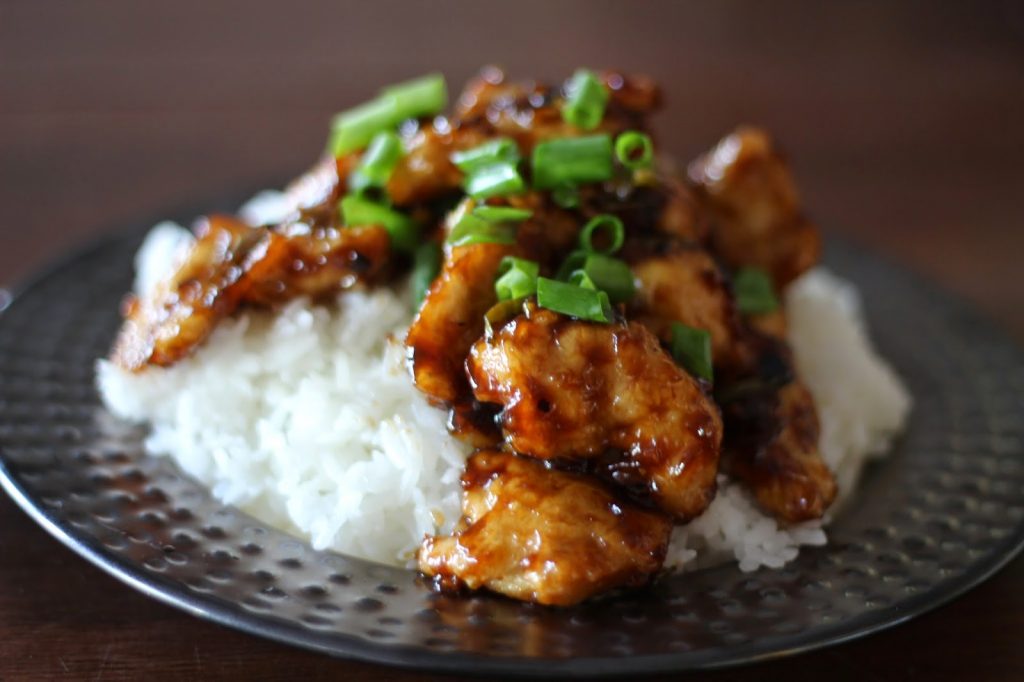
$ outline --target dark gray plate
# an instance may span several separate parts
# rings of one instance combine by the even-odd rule
[[[0,316],[0,479],[9,494],[47,530],[83,556],[135,588],[196,615],[261,636],[336,655],[396,665],[452,671],[532,675],[637,673],[723,666],[825,646],[889,627],[941,604],[987,578],[1024,545],[1024,354],[972,312],[907,274],[847,245],[832,242],[825,261],[862,288],[875,342],[908,383],[916,401],[908,432],[888,459],[869,469],[857,496],[831,529],[829,547],[805,551],[783,570],[745,574],[728,567],[666,578],[651,589],[567,609],[536,607],[486,595],[457,598],[434,595],[413,573],[319,551],[218,502],[166,459],[146,456],[141,448],[142,431],[116,422],[101,409],[93,384],[93,361],[107,350],[118,324],[118,303],[131,282],[130,265],[141,231],[110,238],[76,255],[23,290]]]

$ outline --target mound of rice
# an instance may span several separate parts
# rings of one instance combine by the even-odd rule
[[[309,540],[315,548],[333,550],[389,564],[408,565],[425,533],[448,532],[460,514],[459,477],[469,449],[446,432],[444,412],[430,406],[414,387],[404,363],[403,336],[412,314],[407,292],[379,291],[341,295],[336,306],[318,308],[297,300],[278,313],[249,312],[224,322],[195,355],[169,368],[151,368],[133,375],[102,359],[97,364],[97,383],[105,404],[115,416],[152,425],[146,445],[151,453],[173,457],[185,472],[208,486],[220,501],[237,506],[265,522]],[[859,311],[856,288],[819,268],[794,283],[787,294],[790,335],[799,371],[816,398],[822,424],[821,451],[839,479],[842,494],[849,495],[867,458],[884,452],[903,424],[911,403],[905,388],[871,347]],[[823,545],[827,538],[820,522],[783,527],[758,510],[739,486],[722,476],[718,495],[704,515],[674,532],[666,567],[692,569],[735,559],[742,570],[781,566],[796,557],[800,545]],[[168,273],[192,238],[188,230],[165,222],[152,230],[136,258],[136,291],[144,295]],[[240,212],[252,223],[273,222],[289,206],[278,193],[262,193]]]

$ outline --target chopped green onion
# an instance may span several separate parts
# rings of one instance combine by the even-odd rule
[[[499,267],[499,276],[495,282],[495,290],[500,301],[520,298],[532,295],[536,292],[536,285],[539,272],[539,264],[533,261],[512,257],[505,257]]]
[[[520,159],[519,149],[515,142],[508,138],[496,138],[470,149],[455,152],[450,155],[451,160],[463,173],[472,174],[486,167],[498,164],[513,164]]]
[[[615,149],[616,157],[622,165],[631,170],[637,170],[650,167],[653,161],[653,144],[649,135],[635,131],[630,131],[620,134],[615,143]]]
[[[610,254],[617,252],[622,246],[625,238],[625,228],[622,220],[612,214],[602,214],[591,219],[580,233],[579,242],[584,251],[599,253]],[[601,231],[606,232],[608,244],[607,248],[601,249],[594,245],[595,233]]]
[[[562,116],[565,121],[584,130],[590,130],[598,126],[603,118],[609,94],[604,85],[592,71],[580,69],[574,75],[567,85],[567,91],[566,100],[562,109]]]
[[[397,133],[390,131],[382,131],[374,137],[349,179],[349,186],[352,191],[358,192],[370,187],[384,187],[403,153],[402,143]]]
[[[411,254],[415,250],[418,240],[418,232],[415,222],[406,215],[387,206],[377,203],[359,195],[349,195],[341,198],[340,205],[343,221],[348,226],[361,226],[378,225],[384,227],[388,232],[392,246],[395,250]]]
[[[435,73],[427,75],[382,89],[382,97],[391,101],[393,108],[393,119],[395,123],[411,118],[418,118],[435,114],[444,109],[447,104],[447,90],[444,75]]]
[[[447,240],[451,246],[462,246],[485,243],[514,244],[516,240],[515,227],[506,223],[490,223],[478,217],[467,211],[463,211],[462,215],[457,218]]]
[[[473,210],[473,214],[480,218],[489,222],[519,222],[532,217],[533,213],[530,209],[523,209],[505,206],[496,206],[482,205],[477,207]]]
[[[334,156],[341,156],[366,146],[378,132],[392,128],[404,119],[421,117],[438,113],[447,105],[446,85],[442,74],[433,74],[384,89],[379,97],[336,115],[333,120],[328,148]]]
[[[600,322],[611,322],[613,314],[608,296],[605,292],[542,277],[537,278],[537,302],[539,306],[557,312],[586,320]]]
[[[764,271],[756,268],[743,268],[737,272],[733,280],[733,285],[737,306],[740,312],[746,314],[758,314],[774,312],[780,305],[774,293],[771,279]]]
[[[590,290],[599,290],[599,288],[590,276],[584,270],[578,270],[573,272],[569,279],[569,283]]]
[[[538,189],[548,189],[591,182],[599,182],[611,178],[613,173],[612,150],[611,139],[607,134],[582,137],[553,139],[539,144],[533,149],[532,160],[533,182]]]
[[[466,177],[464,186],[466,193],[473,197],[480,199],[495,196],[502,196],[521,193],[526,189],[525,182],[514,165],[508,164],[496,164],[479,169]]]
[[[568,255],[560,267],[556,275],[556,279],[560,281],[569,281],[573,272],[582,268],[586,261],[588,253],[582,250],[575,250]]]
[[[635,283],[632,271],[627,264],[620,260],[598,253],[590,253],[586,257],[582,266],[577,272],[586,274],[598,289],[605,291],[613,303],[628,302],[635,296]],[[574,281],[571,276],[569,281]]]
[[[675,359],[692,374],[709,381],[713,380],[713,371],[711,351],[711,337],[707,330],[690,327],[677,322],[672,324],[672,353]]]
[[[393,103],[385,99],[375,99],[336,115],[333,120],[329,144],[329,148],[333,156],[337,157],[363,147],[380,131],[390,128],[395,124]]]
[[[418,309],[425,297],[428,290],[440,271],[442,259],[442,250],[438,242],[430,241],[421,244],[416,250],[413,257],[413,264],[410,282],[413,296],[414,306]]]
[[[551,192],[552,199],[559,207],[567,209],[572,209],[579,206],[579,191],[577,187],[570,185],[564,185],[554,188]]]

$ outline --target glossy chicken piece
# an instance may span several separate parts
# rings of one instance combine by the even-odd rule
[[[462,478],[464,519],[454,536],[425,538],[418,557],[420,570],[444,587],[486,588],[518,599],[544,604],[571,605],[612,588],[645,585],[662,566],[672,525],[664,515],[625,503],[596,479],[546,468],[542,463],[503,452],[481,451],[471,457]]]
[[[818,447],[820,428],[812,396],[801,382],[793,380],[781,388],[756,391],[722,405],[727,437],[723,446],[723,465],[731,473],[739,477],[753,494],[760,506],[781,521],[793,523],[820,518],[835,499],[837,488],[835,480],[821,456]]]
[[[189,355],[211,334],[219,321],[244,304],[271,306],[302,296],[322,298],[354,285],[358,281],[373,281],[387,266],[390,255],[389,237],[382,227],[342,229],[312,228],[305,224],[290,224],[277,231],[252,227],[232,218],[214,215],[197,228],[197,238],[186,259],[168,282],[162,283],[150,297],[130,300],[126,317],[112,354],[117,364],[136,372],[148,365],[168,366]]]
[[[193,349],[207,338],[221,319],[235,310],[244,294],[243,277],[253,258],[268,242],[270,233],[225,216],[212,216],[199,224],[196,231],[197,238],[186,259],[170,280],[162,284],[146,299],[130,298],[126,306],[125,318],[111,356],[117,364],[128,370],[139,371],[147,365],[168,366],[188,355]]]
[[[300,223],[283,227],[271,233],[264,254],[252,263],[244,278],[246,286],[242,301],[263,306],[279,304],[301,296],[306,296],[314,300],[331,296],[360,282],[374,283],[386,272],[391,256],[390,241],[386,229],[376,226],[345,228],[316,228]]]
[[[432,284],[420,309],[409,329],[405,342],[416,386],[435,401],[450,404],[471,397],[463,365],[471,347],[484,334],[484,315],[497,301],[494,284],[501,260],[506,256],[515,253],[515,246],[486,243],[447,248],[441,272]]]
[[[500,417],[507,445],[517,453],[543,459],[590,459],[607,455],[612,450],[627,460],[617,469],[630,488],[641,486],[660,508],[680,519],[692,518],[704,510],[714,494],[722,427],[717,407],[702,391],[700,385],[664,352],[655,336],[638,323],[599,324],[573,320],[556,313],[530,306],[529,310],[474,346],[467,364],[477,399],[504,407]]]
[[[769,272],[779,290],[817,262],[821,248],[818,230],[803,215],[793,179],[785,162],[774,148],[767,134],[757,128],[743,127],[722,140],[716,147],[691,165],[689,174],[715,217],[710,241],[716,254],[730,267],[757,267]]]
[[[717,366],[733,367],[745,363],[747,354],[742,340],[743,332],[740,319],[735,307],[731,292],[722,273],[712,257],[703,249],[674,242],[662,242],[653,252],[627,256],[638,284],[636,297],[630,305],[630,316],[647,327],[666,343],[672,339],[672,324],[678,322],[690,327],[707,330],[711,335],[713,363]]]
[[[661,94],[650,79],[611,73],[604,75],[610,94],[606,115],[598,128],[591,131],[582,131],[564,121],[558,103],[560,90],[536,84],[506,83],[502,72],[491,69],[468,84],[458,101],[454,115],[449,120],[441,117],[425,123],[405,136],[406,153],[396,166],[387,184],[387,192],[396,206],[407,206],[428,201],[460,190],[463,175],[449,158],[453,152],[471,148],[497,136],[512,137],[519,145],[521,154],[528,159],[536,143],[549,139],[607,132],[614,135],[627,130],[644,129],[644,116],[658,106]],[[340,177],[348,177],[342,166],[352,167],[349,156],[339,160]]]

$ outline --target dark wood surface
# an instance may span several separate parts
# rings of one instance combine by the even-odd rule
[[[930,276],[985,310],[1020,340],[1024,340],[1024,286],[1020,285],[1024,235],[1024,10],[1015,2],[942,6],[933,2],[824,5],[818,2],[685,4],[620,2],[410,3],[102,2],[0,2],[0,283],[14,283],[66,249],[113,226],[156,218],[165,210],[298,172],[320,152],[330,112],[360,101],[382,84],[438,68],[457,84],[485,62],[503,64],[514,75],[557,79],[581,64],[648,72],[664,83],[668,106],[658,121],[662,145],[688,159],[737,122],[760,122],[774,131],[790,154],[811,212],[827,231],[852,236],[896,262]],[[0,679],[436,679],[430,676],[326,658],[262,641],[194,619],[136,594],[60,547],[5,498],[0,500]],[[944,608],[884,634],[793,659],[708,675],[708,679],[891,680],[1024,680],[1024,559],[1018,559],[991,581]]]

